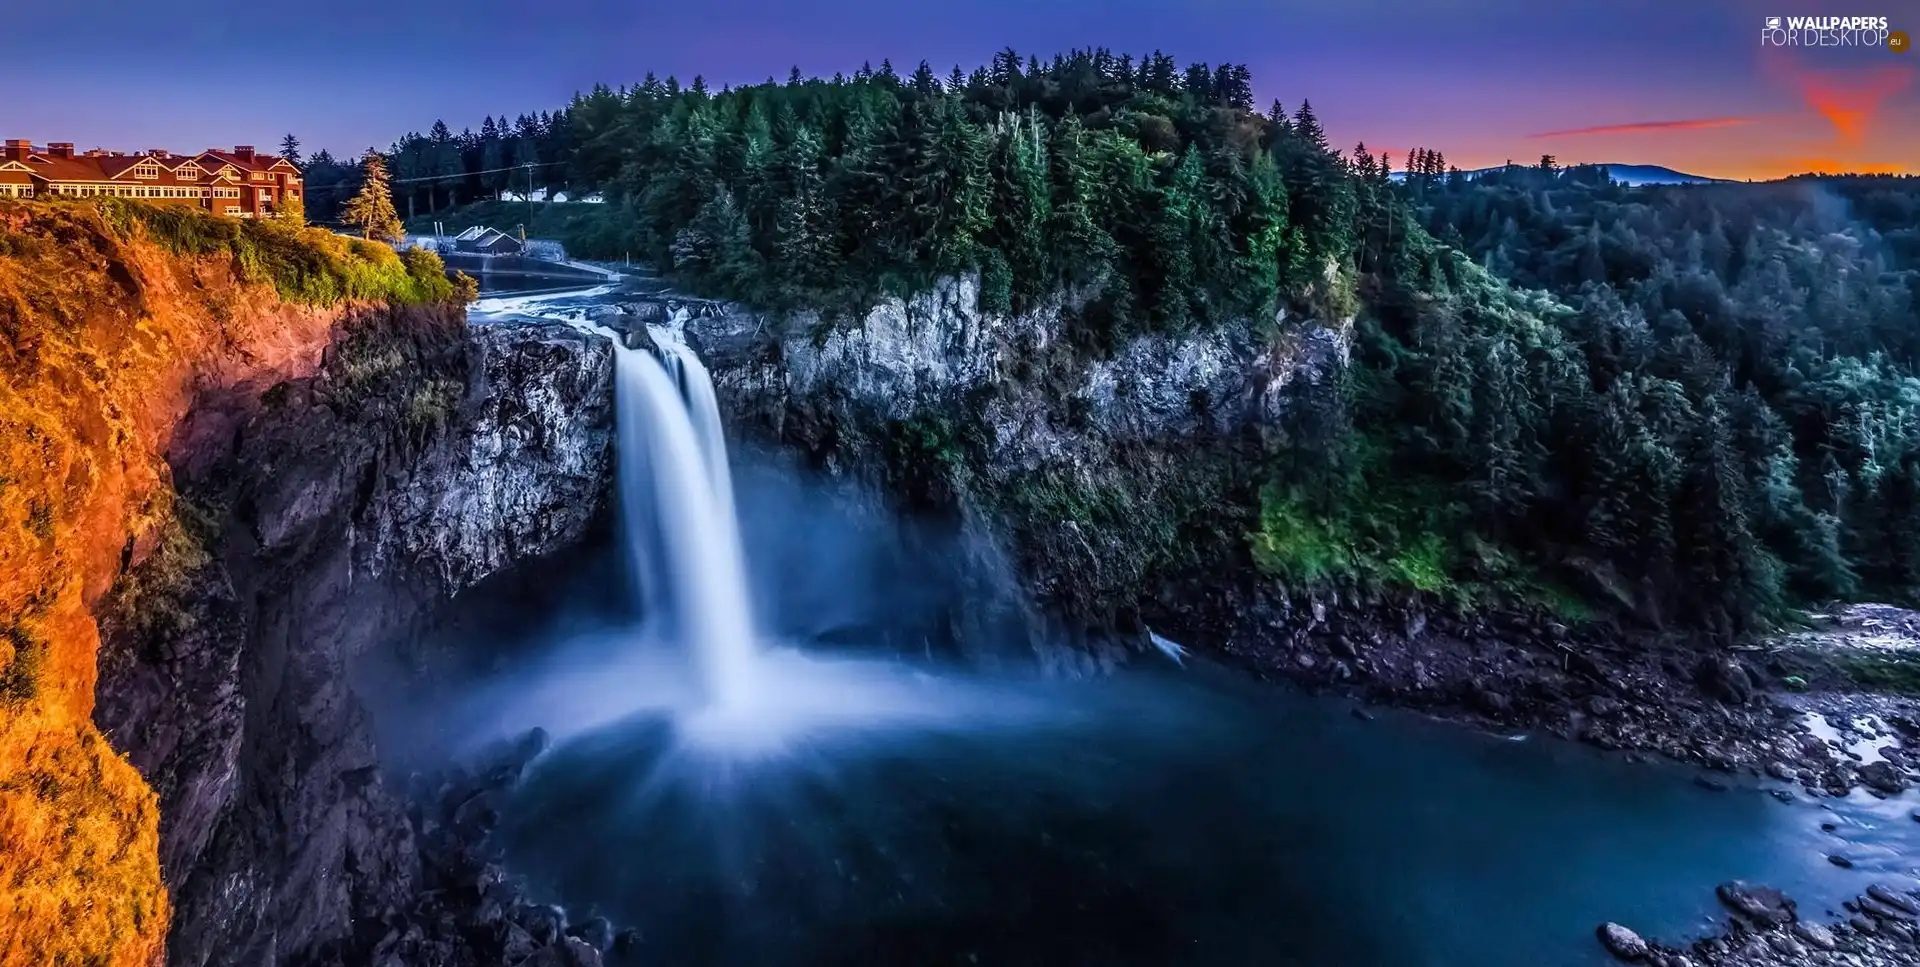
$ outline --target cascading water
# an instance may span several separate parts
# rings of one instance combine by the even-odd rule
[[[756,690],[756,648],[742,552],[732,499],[728,460],[714,393],[707,373],[686,347],[669,344],[667,366],[647,350],[630,348],[614,333],[614,339],[620,499],[630,558],[641,583],[640,593],[695,654],[708,707],[725,713],[752,707]]]
[[[476,314],[541,318],[608,338],[614,349],[618,503],[622,538],[645,623],[589,634],[554,653],[552,669],[514,681],[510,695],[489,701],[486,713],[491,729],[540,724],[564,741],[635,718],[670,727],[674,759],[765,761],[826,743],[842,744],[886,734],[975,733],[1073,717],[1033,696],[941,674],[906,663],[804,651],[774,628],[759,628],[749,587],[724,430],[710,373],[683,337],[684,316],[647,328],[651,348],[631,348],[625,335],[589,320],[607,289],[579,293],[501,298],[475,305]],[[690,656],[695,673],[691,694],[684,673]]]

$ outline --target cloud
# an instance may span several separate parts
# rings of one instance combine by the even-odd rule
[[[1682,130],[1693,130],[1736,126],[1754,123],[1763,118],[1748,116],[1729,116],[1704,118],[1637,122],[1550,131],[1527,135],[1530,139],[1613,134],[1630,134]]]
[[[1843,144],[1856,144],[1865,138],[1883,101],[1912,82],[1916,72],[1909,68],[1887,66],[1870,71],[1848,74],[1800,72],[1793,77],[1806,102],[1831,123]]]

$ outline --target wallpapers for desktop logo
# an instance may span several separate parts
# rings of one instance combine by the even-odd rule
[[[1764,18],[1762,45],[1790,47],[1883,47],[1897,53],[1904,53],[1911,45],[1905,32],[1891,30],[1889,18],[1882,16],[1844,16],[1788,17],[1769,16]]]

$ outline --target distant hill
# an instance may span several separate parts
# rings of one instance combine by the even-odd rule
[[[1656,165],[1609,163],[1599,163],[1598,167],[1604,168],[1614,180],[1629,185],[1663,185],[1721,183],[1730,180],[1713,178],[1683,172]],[[1501,169],[1499,166],[1465,171],[1466,176],[1472,177]],[[1403,179],[1405,172],[1394,172],[1391,176],[1396,180]]]

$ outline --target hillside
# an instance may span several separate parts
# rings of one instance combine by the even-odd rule
[[[233,424],[186,420],[197,401],[229,399],[229,420],[275,383],[315,371],[347,312],[370,303],[438,303],[455,297],[436,260],[309,230],[117,203],[0,203],[0,459],[0,615],[7,616],[0,653],[0,966],[87,963],[144,967],[154,962],[167,930],[170,903],[160,877],[155,796],[92,724],[100,635],[93,616],[121,572],[144,561],[176,529],[167,457],[189,455],[199,440],[231,433]]]
[[[1506,168],[1471,178],[1447,170],[1437,152],[1415,151],[1417,175],[1395,183],[1386,156],[1331,148],[1310,105],[1254,111],[1247,69],[1081,50],[1043,61],[1006,52],[973,73],[878,70],[713,91],[670,78],[584,94],[542,123],[541,160],[574,190],[601,190],[609,201],[588,214],[545,209],[535,222],[583,254],[633,258],[661,267],[681,288],[779,313],[812,314],[823,338],[889,298],[919,299],[947,279],[978,274],[978,310],[999,319],[1065,303],[1058,343],[1004,378],[1010,388],[1114,353],[1140,336],[1238,333],[1279,348],[1295,319],[1352,320],[1352,364],[1338,392],[1300,401],[1280,425],[1268,427],[1210,506],[1219,530],[1249,536],[1197,554],[1184,527],[1167,560],[1204,560],[1290,588],[1436,598],[1459,606],[1545,608],[1561,615],[1738,634],[1828,595],[1913,599],[1920,559],[1911,495],[1920,485],[1915,374],[1910,182],[1851,198],[1787,183],[1626,187],[1598,168]],[[940,414],[935,452],[970,467],[981,428],[965,412]],[[1054,494],[1051,507],[1098,513],[1108,503],[1091,494]],[[401,159],[440,141],[403,138]],[[1853,225],[1850,203],[1878,228]],[[1114,540],[1152,544],[1144,530]],[[1154,593],[1153,574],[1130,593]]]

